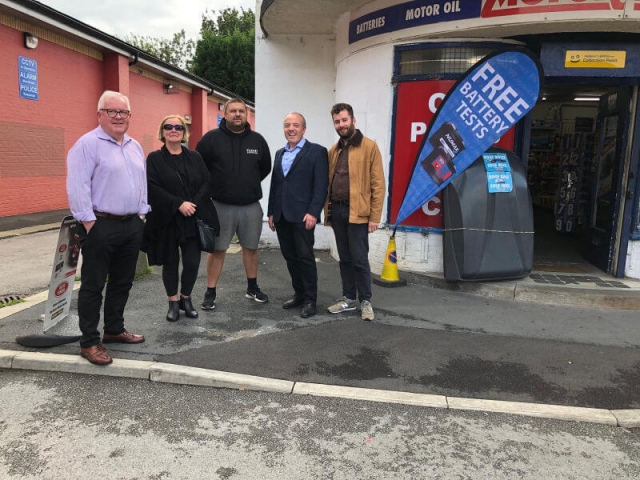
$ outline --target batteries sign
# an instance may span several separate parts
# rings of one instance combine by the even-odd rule
[[[398,225],[442,189],[473,162],[535,106],[540,95],[541,81],[541,68],[530,52],[522,49],[514,49],[490,55],[472,67],[462,79],[457,82],[444,99],[430,124],[415,162],[413,173],[396,220]]]

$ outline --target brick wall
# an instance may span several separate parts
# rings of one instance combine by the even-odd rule
[[[36,50],[27,50],[23,45],[23,32],[0,25],[0,40],[3,46],[0,50],[0,103],[3,107],[2,127],[4,134],[0,139],[0,216],[6,216],[67,208],[65,185],[66,165],[66,152],[81,135],[97,125],[96,116],[96,103],[102,89],[102,68],[101,61],[41,39]],[[23,56],[37,61],[39,96],[37,101],[19,98],[18,56]]]
[[[146,155],[162,146],[161,142],[157,138],[158,129],[161,121],[165,116],[177,114],[182,116],[191,115],[191,93],[176,88],[177,93],[165,94],[163,83],[154,79],[135,74],[130,75],[130,92],[129,97],[133,114],[128,134],[140,142]]]
[[[0,127],[3,134],[0,138],[0,217],[69,208],[66,193],[66,154],[79,137],[97,126],[96,106],[105,84],[104,58],[112,62],[116,69],[124,67],[117,75],[128,75],[129,96],[133,114],[129,134],[140,142],[146,155],[162,145],[156,138],[160,122],[165,116],[173,114],[193,116],[191,88],[180,84],[173,94],[165,93],[163,76],[133,64],[127,72],[128,59],[117,61],[84,43],[38,27],[39,43],[37,49],[27,50],[23,44],[23,29],[10,21],[0,25],[0,105],[4,106]],[[20,98],[18,60],[19,55],[37,61],[38,97],[37,101]],[[218,104],[226,101],[213,96],[208,98],[204,121],[209,130],[217,127]],[[249,123],[255,126],[255,113],[249,111]]]

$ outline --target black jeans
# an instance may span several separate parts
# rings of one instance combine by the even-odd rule
[[[368,239],[368,223],[360,224],[349,223],[349,205],[338,205],[334,203],[332,207],[332,213],[331,222],[334,232],[340,261],[339,262],[344,297],[353,300],[358,299],[362,302],[364,300],[370,300],[372,296],[370,267],[368,259],[369,246]]]
[[[178,248],[180,248],[182,255],[182,263],[183,267],[180,282],[181,287],[180,292],[183,296],[187,297],[191,295],[194,286],[197,278],[201,255],[198,241],[196,237],[186,239],[184,243],[175,246],[168,255],[162,270],[162,277],[165,289],[168,297],[177,295],[178,289],[178,276],[180,256]]]
[[[104,300],[104,332],[116,335],[124,331],[124,311],[133,282],[142,237],[144,222],[135,215],[127,220],[120,220],[98,217],[88,235],[83,227],[80,228],[83,260],[81,271],[81,285],[78,296],[79,325],[82,335],[80,342],[81,347],[86,348],[97,344],[101,340],[98,329],[103,290],[107,282]]]
[[[317,271],[314,252],[313,248],[314,244],[314,234],[315,226],[312,230],[307,230],[304,223],[292,223],[282,219],[274,225],[275,226],[282,254],[286,261],[291,278],[295,297],[303,299],[315,303],[317,298]]]

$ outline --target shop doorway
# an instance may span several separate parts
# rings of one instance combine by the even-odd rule
[[[545,85],[542,101],[533,109],[528,162],[528,181],[534,208],[534,270],[581,274],[601,272],[617,275],[617,254],[620,244],[619,213],[624,206],[624,195],[620,195],[623,174],[629,163],[629,148],[630,102],[634,101],[634,87],[622,87],[583,85]]]

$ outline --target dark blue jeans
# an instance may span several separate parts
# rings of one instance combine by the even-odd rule
[[[334,232],[340,261],[339,262],[343,291],[343,295],[350,299],[368,300],[372,298],[370,265],[368,259],[369,246],[368,239],[368,223],[360,224],[349,223],[349,206],[333,204],[331,222]]]

